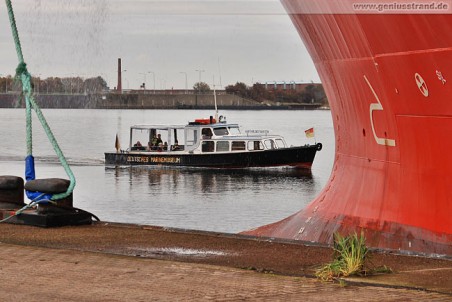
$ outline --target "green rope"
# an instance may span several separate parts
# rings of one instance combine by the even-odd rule
[[[26,64],[23,62],[21,62],[16,69],[16,78],[20,78],[22,85],[26,101],[26,133],[27,151],[27,155],[33,155],[32,149],[33,145],[32,144],[32,110],[30,101],[26,100],[31,97],[31,89],[29,89],[31,86],[31,80],[30,82],[31,77],[26,68]],[[20,50],[20,44],[19,47]]]
[[[19,37],[18,33],[15,19],[11,2],[10,0],[5,0],[6,2],[9,17],[13,36],[15,42],[16,52],[20,63],[24,63],[24,59],[23,56]]]
[[[70,195],[73,191],[76,183],[75,178],[58,144],[39,107],[35,101],[32,91],[33,91],[32,87],[31,76],[27,69],[24,60],[20,41],[12,6],[11,0],[5,0],[11,25],[12,33],[19,62],[18,66],[16,69],[16,77],[20,78],[22,85],[22,90],[24,94],[26,103],[26,127],[27,155],[32,155],[32,120],[31,111],[34,110],[49,140],[53,147],[56,154],[66,173],[70,180],[70,184],[66,192],[52,195],[52,200],[62,199]]]
[[[11,213],[13,214],[1,220],[0,219],[0,223],[1,223],[5,222],[14,217],[19,215],[26,210],[35,206],[42,202],[51,202],[49,203],[54,204],[56,203],[51,201],[45,200],[38,200],[46,194],[44,193],[43,193],[31,201],[28,205],[26,205],[20,209],[15,212]]]

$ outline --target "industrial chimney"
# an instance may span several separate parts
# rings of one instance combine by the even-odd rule
[[[121,62],[121,58],[118,58],[118,78],[117,89],[118,93],[122,93],[122,76],[121,71],[122,73]]]

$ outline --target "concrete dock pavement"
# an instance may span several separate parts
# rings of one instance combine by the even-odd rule
[[[332,298],[336,301],[452,301],[452,261],[445,259],[436,259],[375,253],[371,261],[378,265],[383,262],[394,270],[394,274],[360,278],[350,278],[345,286],[333,283],[323,283],[311,277],[315,267],[328,261],[331,256],[331,248],[245,238],[229,234],[176,230],[156,227],[103,223],[97,223],[91,226],[55,228],[51,229],[14,225],[0,224],[0,296],[2,301],[142,301],[298,301],[306,299],[310,301],[324,301]]]

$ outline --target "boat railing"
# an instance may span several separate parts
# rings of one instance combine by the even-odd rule
[[[149,149],[149,148],[143,146],[141,147],[136,147],[128,148],[124,151],[127,152],[149,152],[153,153],[158,152],[171,152],[184,151],[185,149],[185,145],[180,145],[174,146],[176,145],[171,145],[168,147],[163,148],[157,147],[153,148]]]
[[[138,147],[134,146],[129,149],[132,151],[146,151],[146,147],[142,146]]]

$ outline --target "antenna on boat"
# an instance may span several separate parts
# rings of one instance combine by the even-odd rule
[[[220,88],[223,88],[222,83],[221,71],[220,66],[220,57],[218,57],[218,66],[219,76],[219,80]]]
[[[213,75],[213,92],[214,96],[215,112],[215,122],[217,123],[219,122],[218,117],[218,113],[217,100],[216,95],[215,82],[215,78]]]

